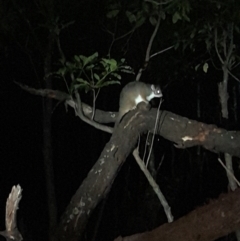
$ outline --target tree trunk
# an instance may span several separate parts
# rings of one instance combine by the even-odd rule
[[[54,232],[56,227],[57,221],[57,211],[54,181],[53,161],[52,156],[52,146],[51,125],[52,103],[52,99],[46,97],[43,101],[43,154],[44,164],[45,176],[46,186],[47,198],[49,222],[49,230],[48,232],[49,236],[49,240],[53,241],[55,240],[54,236]],[[52,55],[54,44],[55,39],[54,34],[50,32],[48,39],[48,44],[45,57],[44,64],[44,72],[45,78],[44,80],[45,88],[52,89],[52,79],[51,75],[49,75],[51,71],[51,67]]]

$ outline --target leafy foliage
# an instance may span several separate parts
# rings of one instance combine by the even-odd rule
[[[84,89],[87,92],[94,89],[99,89],[105,86],[116,84],[120,84],[121,77],[120,72],[124,72],[129,74],[133,74],[133,70],[130,66],[126,65],[125,59],[121,59],[120,61],[114,60],[116,59],[99,58],[98,52],[96,52],[89,56],[79,55],[75,55],[72,61],[67,63],[62,62],[63,67],[59,68],[59,69],[56,73],[57,75],[62,77],[66,83],[69,75],[71,81],[69,91],[71,94],[75,91]]]

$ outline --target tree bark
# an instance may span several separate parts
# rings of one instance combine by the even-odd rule
[[[56,228],[57,222],[57,211],[55,191],[54,180],[53,160],[52,149],[52,124],[51,120],[52,112],[52,98],[44,98],[43,101],[43,155],[45,175],[46,189],[47,195],[48,213],[49,223],[48,228],[49,240],[52,241],[56,239],[54,233]],[[46,89],[52,89],[52,78],[50,74],[51,73],[52,57],[53,48],[54,46],[55,36],[53,32],[50,32],[48,39],[48,44],[45,57],[44,64],[44,75],[45,77],[44,82]]]
[[[97,205],[109,191],[113,182],[126,158],[132,151],[136,144],[139,134],[147,131],[148,130],[153,131],[155,123],[156,111],[153,109],[149,111],[141,110],[139,106],[136,110],[132,111],[125,116],[119,126],[115,130],[110,140],[106,145],[98,160],[89,173],[87,177],[83,182],[72,199],[62,217],[58,230],[58,234],[59,240],[63,241],[67,240],[76,241],[80,238],[91,214]],[[196,142],[195,144],[205,141],[208,143],[208,139],[212,140],[213,136],[211,135],[218,135],[223,136],[223,130],[218,129],[214,126],[206,125],[202,123],[191,121],[187,121],[181,124],[178,116],[168,112],[163,112],[160,118],[161,125],[156,134],[158,134],[171,140],[172,136],[181,148],[189,145],[186,142]],[[218,143],[214,143],[211,147],[214,147]],[[177,140],[176,141],[176,136],[181,139]],[[237,144],[239,148],[239,141]],[[171,135],[169,132],[171,129]]]
[[[118,237],[115,241],[162,241],[160,240],[169,241],[210,241],[215,240],[232,232],[240,228],[240,188],[234,192],[226,194],[222,194],[217,200],[211,201],[208,205],[198,208],[187,215],[170,224],[165,224],[149,232],[142,233],[122,238],[123,237]]]

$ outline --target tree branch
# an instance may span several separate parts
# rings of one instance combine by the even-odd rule
[[[119,237],[114,241],[157,241],[161,240],[168,241],[191,241],[195,240],[202,241],[210,241],[215,240],[221,237],[231,233],[238,229],[240,225],[240,189],[233,192],[226,194],[222,194],[217,200],[211,201],[208,205],[198,208],[187,215],[170,224],[165,224],[149,232],[141,233],[126,237]]]
[[[240,157],[240,132],[234,131],[229,131],[222,129],[218,128],[214,125],[208,125],[204,123],[191,120],[186,118],[167,111],[160,111],[159,126],[156,133],[173,142],[176,143],[176,147],[181,148],[186,148],[198,145],[202,146],[207,149],[213,152],[226,152],[234,156]],[[23,89],[34,95],[38,95],[45,97],[51,98],[62,101],[66,101],[67,104],[73,108],[77,105],[70,95],[60,91],[44,89],[39,89],[39,90],[17,83],[22,89]],[[108,112],[96,109],[94,120],[101,123],[111,123],[115,121],[117,117],[117,113],[108,111]],[[92,109],[89,105],[82,103],[82,107],[83,111],[85,117],[91,120],[92,113]],[[148,112],[150,116],[145,116],[144,114],[144,119],[149,120],[150,117],[153,118],[153,128],[155,123],[157,113],[157,109],[152,109]],[[138,125],[142,123],[135,120],[134,125]],[[132,110],[126,117],[131,114],[136,113]],[[142,116],[143,116],[143,113],[138,113]],[[141,105],[142,103],[138,104]]]

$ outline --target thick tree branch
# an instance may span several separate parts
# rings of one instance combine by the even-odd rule
[[[137,234],[127,237],[122,238],[122,237],[117,238],[116,241],[157,241],[161,240],[168,241],[210,241],[215,240],[232,232],[240,228],[240,188],[234,192],[226,194],[221,195],[218,199],[210,202],[210,204],[204,206],[197,209],[185,216],[172,223],[163,225],[149,232]]]
[[[88,174],[87,178],[83,182],[72,199],[61,219],[60,225],[58,231],[59,240],[63,241],[68,240],[77,241],[82,234],[89,218],[92,212],[96,206],[104,197],[108,193],[115,178],[122,165],[125,161],[127,157],[133,149],[137,141],[139,134],[148,130],[149,129],[154,128],[154,120],[153,122],[153,126],[149,126],[148,122],[143,121],[145,116],[138,116],[141,110],[137,109],[130,115],[128,114],[115,130],[109,142],[107,143],[98,160]],[[142,120],[141,124],[135,126],[133,125],[137,116],[137,121]],[[142,111],[145,115],[147,110]]]
[[[240,131],[227,131],[227,130],[218,128],[214,125],[210,125],[185,118],[167,111],[160,111],[159,128],[156,134],[162,135],[166,139],[176,143],[176,147],[181,148],[185,148],[192,147],[198,145],[202,146],[207,149],[213,152],[226,152],[233,156],[240,157]],[[37,90],[21,84],[17,83],[23,89],[33,94],[38,95],[45,97],[51,98],[62,101],[67,101],[67,104],[73,108],[75,108],[76,103],[72,100],[70,95],[60,91],[51,90],[45,89],[41,89]],[[117,112],[107,112],[99,110],[96,110],[94,120],[100,123],[108,123],[115,122],[117,116]],[[143,119],[147,121],[151,120],[151,124],[148,126],[154,125],[157,113],[157,109],[152,109],[145,117],[143,113],[137,113],[145,118]],[[82,103],[82,107],[84,115],[91,120],[92,112],[92,108],[88,105]],[[135,119],[131,125],[136,125],[141,124]],[[132,111],[127,115],[132,115],[136,112]]]
[[[96,206],[104,197],[108,193],[115,178],[126,158],[135,147],[139,134],[145,132],[154,130],[155,119],[156,115],[156,108],[146,112],[142,107],[146,104],[140,103],[137,109],[129,113],[125,116],[120,124],[115,130],[109,142],[107,143],[98,160],[75,194],[61,219],[58,233],[60,240],[78,240],[82,234],[89,218]],[[162,111],[160,118],[160,127],[156,133],[179,144],[177,145],[183,148],[198,144],[215,151],[222,148],[234,139],[236,142],[233,146],[231,143],[229,149],[235,149],[235,154],[240,155],[240,150],[239,146],[240,140],[240,134],[235,132],[230,134],[226,131],[210,125],[206,125],[195,121],[191,121],[168,112]]]

